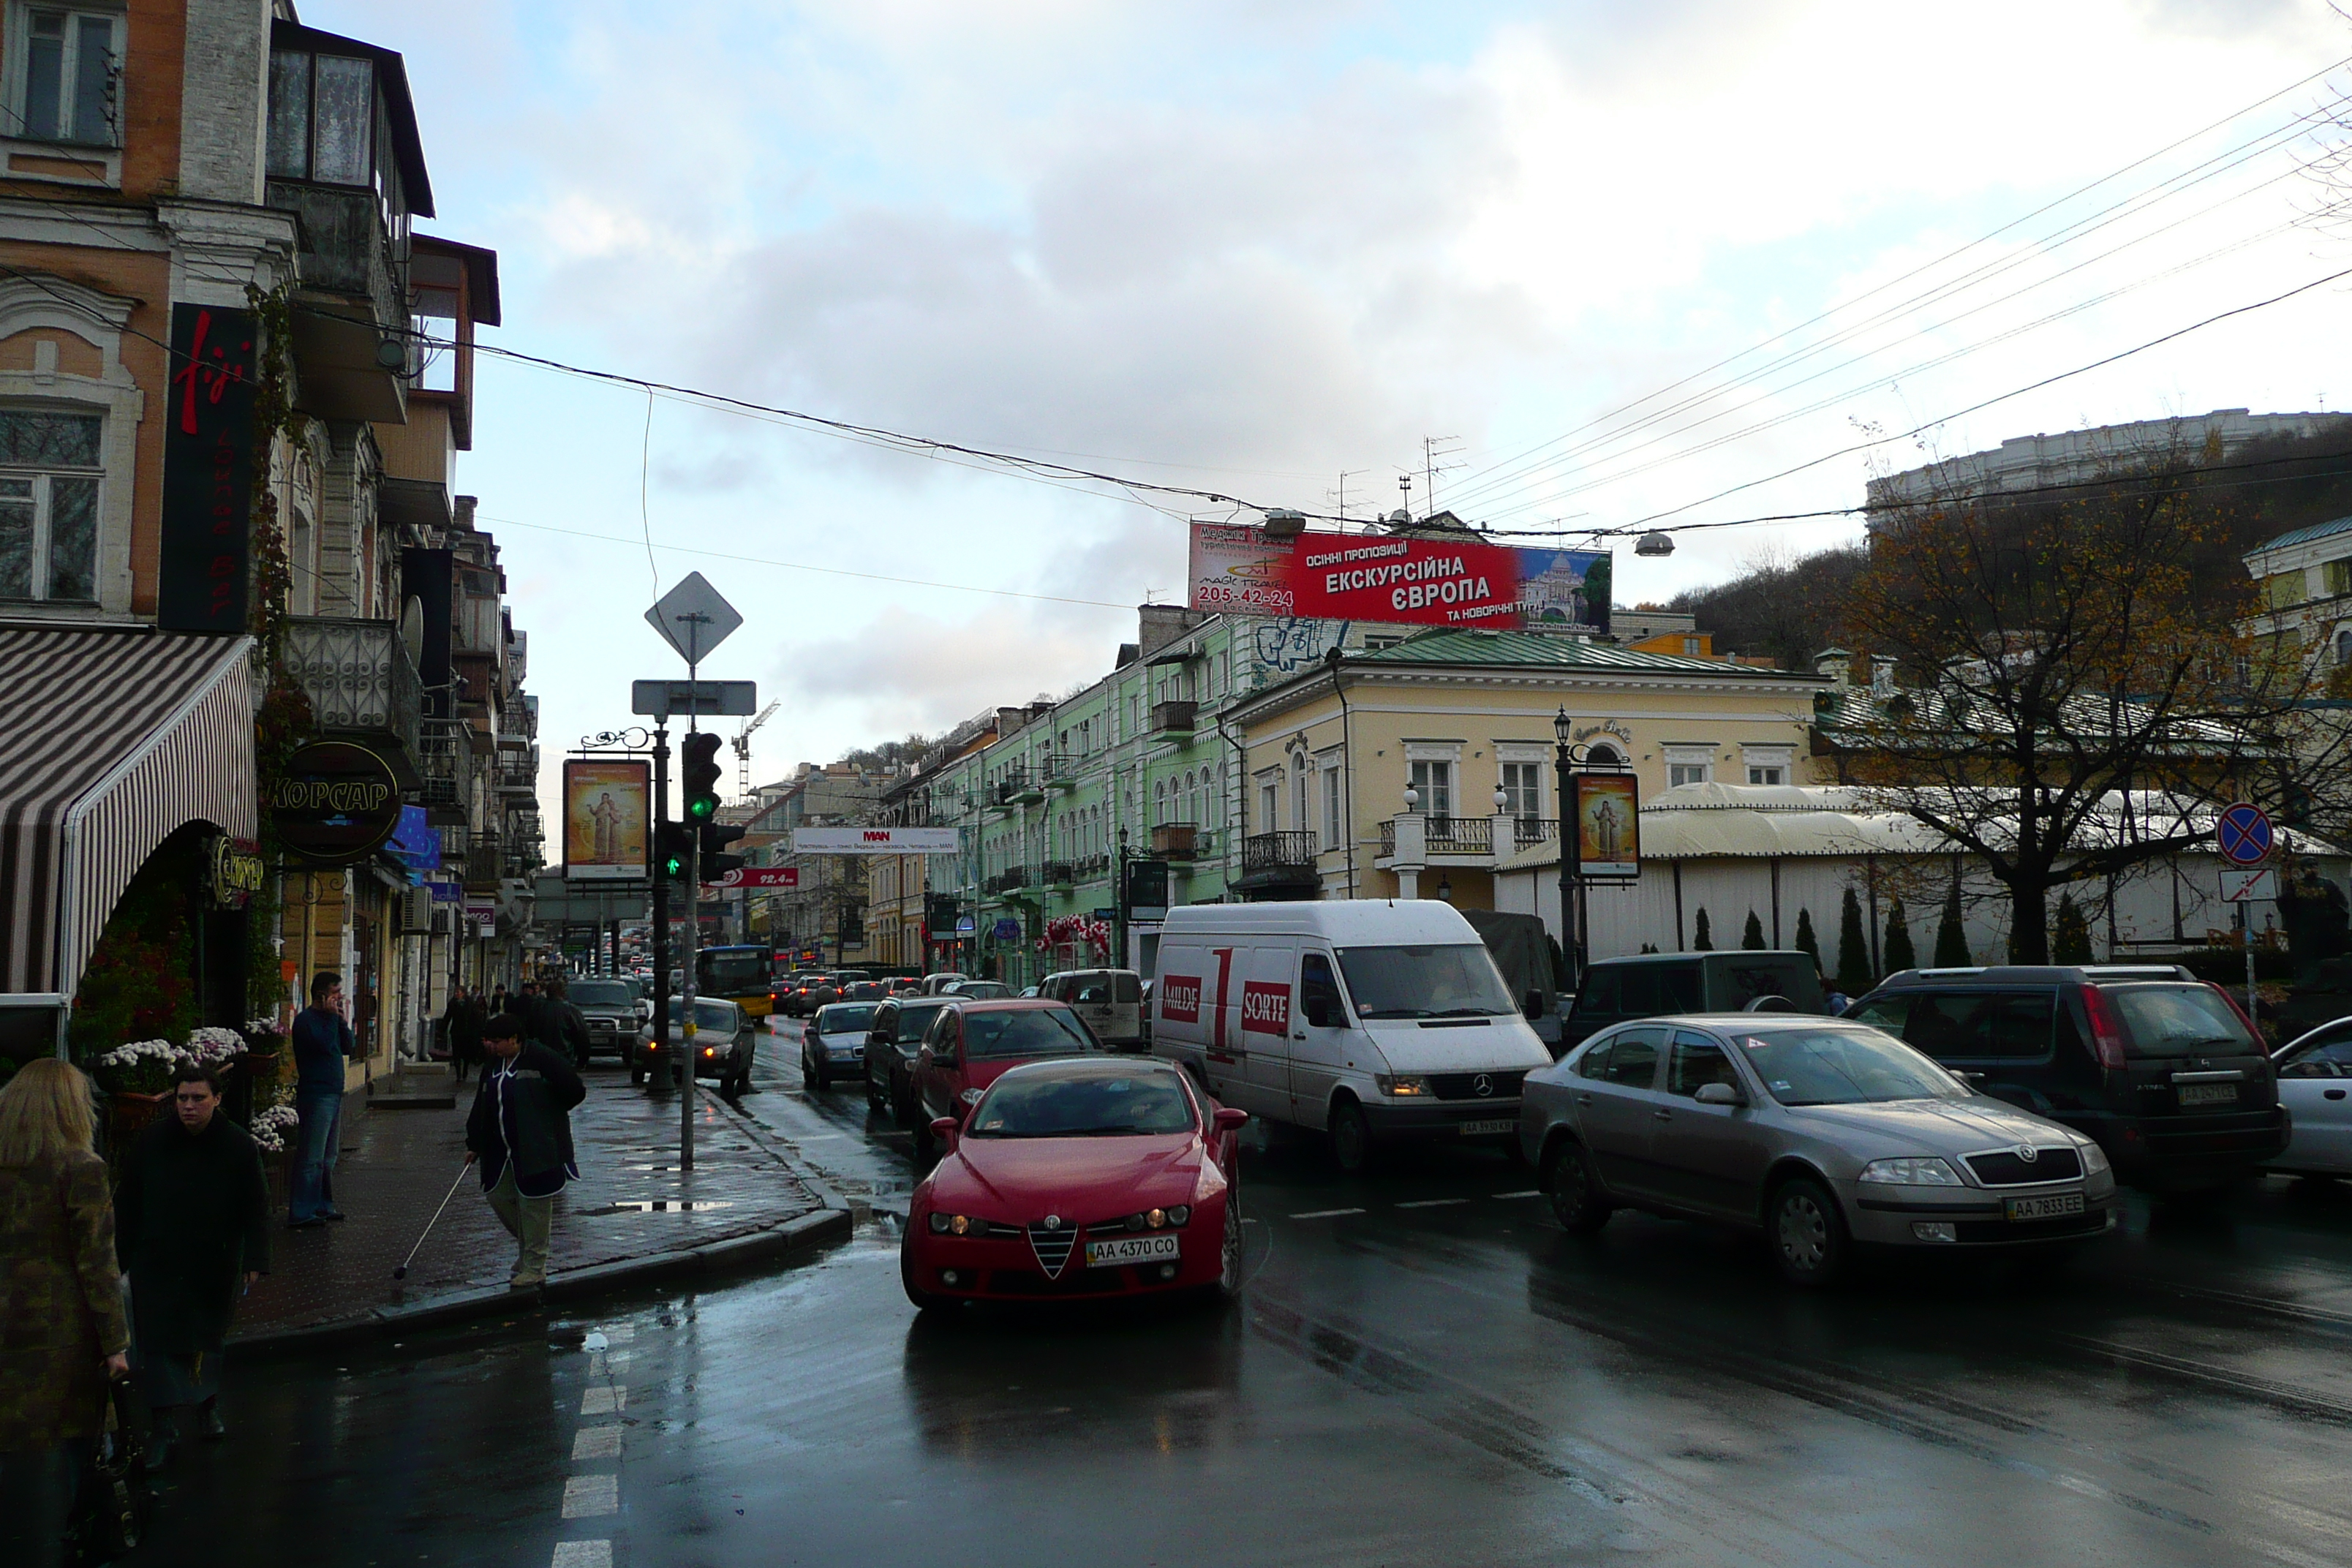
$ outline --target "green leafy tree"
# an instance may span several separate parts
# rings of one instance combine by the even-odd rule
[[[1746,950],[1761,951],[1767,948],[1760,921],[1757,913],[1751,909],[1748,913],[1742,938],[1742,948]]]
[[[1966,940],[1962,923],[1960,890],[1957,879],[1949,890],[1937,931],[1934,958],[1935,966],[1939,968],[1968,967],[1973,963]]]
[[[1813,958],[1817,971],[1822,967],[1822,956],[1818,940],[1810,918],[1809,909],[1801,907],[1798,920],[1795,942],[1796,948]]]
[[[2053,962],[2060,964],[2084,964],[2092,962],[2092,951],[2087,922],[2070,894],[2062,894],[2056,915],[2053,952]]]
[[[1850,887],[1844,890],[1841,915],[1836,987],[1850,996],[1858,996],[1869,990],[1874,983],[1861,908],[1855,891]]]
[[[1708,914],[1703,906],[1696,910],[1695,929],[1694,951],[1706,952],[1714,950]]]
[[[1889,974],[1916,967],[1916,959],[1903,903],[1898,897],[1890,900],[1884,942],[1884,961]]]

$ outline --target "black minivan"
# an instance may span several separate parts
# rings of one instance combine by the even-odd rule
[[[1561,1027],[1556,1057],[1613,1025],[1668,1015],[1738,1012],[1768,998],[1782,998],[1799,1013],[1820,1014],[1826,1009],[1817,965],[1811,955],[1802,951],[1727,950],[1668,954],[1643,954],[1591,962]]]
[[[2259,1036],[2229,994],[2171,964],[2071,967],[2013,966],[1907,971],[1893,975],[1851,1007],[1845,1016],[1894,1034],[1948,1068],[1970,1077],[1983,1092],[2067,1125],[2096,1140],[2120,1178],[2153,1192],[2181,1192],[2214,1188],[2244,1174],[2285,1148],[2290,1119],[2278,1101],[2273,1068]]]

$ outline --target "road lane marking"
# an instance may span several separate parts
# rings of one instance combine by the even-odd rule
[[[1286,1216],[1295,1220],[1316,1219],[1365,1214],[1366,1210],[1360,1207],[1345,1207],[1317,1211],[1296,1213]]]
[[[1422,1200],[1399,1203],[1392,1206],[1401,1209],[1416,1209],[1468,1204],[1471,1200],[1460,1197]]]
[[[1498,1201],[1535,1198],[1544,1195],[1538,1188],[1492,1194]]]
[[[627,1344],[633,1342],[635,1326],[632,1323],[624,1322],[604,1325],[601,1331],[610,1344],[616,1345]]]
[[[579,1428],[571,1456],[573,1461],[615,1458],[619,1456],[623,1428],[618,1425]]]
[[[619,1374],[626,1369],[633,1358],[632,1352],[598,1352],[590,1353],[588,1373],[591,1377],[604,1377]]]
[[[550,1568],[612,1568],[613,1557],[610,1540],[589,1540],[560,1542],[555,1546]]]
[[[618,1386],[593,1386],[584,1390],[579,1413],[583,1416],[617,1414],[625,1409],[626,1388]]]
[[[610,1474],[574,1476],[566,1482],[562,1507],[562,1518],[568,1520],[606,1516],[618,1512],[617,1476]]]

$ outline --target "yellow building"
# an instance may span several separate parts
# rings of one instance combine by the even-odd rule
[[[1243,855],[1234,889],[1244,898],[1445,897],[1463,908],[1494,908],[1494,867],[1558,834],[1555,718],[1565,708],[1574,741],[1599,761],[1630,764],[1643,801],[1672,784],[1705,782],[1780,784],[1817,782],[1807,738],[1815,700],[1828,678],[1643,650],[1561,633],[1438,630],[1323,665],[1236,706],[1225,723],[1243,766]]]

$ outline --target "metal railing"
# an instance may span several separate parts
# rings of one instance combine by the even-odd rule
[[[1040,869],[1040,879],[1044,884],[1051,886],[1067,886],[1076,880],[1075,863],[1066,860],[1048,860],[1044,863]]]
[[[1150,711],[1151,729],[1156,731],[1190,732],[1194,729],[1197,704],[1192,700],[1168,700],[1154,705]]]
[[[388,620],[296,616],[287,622],[286,667],[310,700],[320,730],[388,737],[399,743],[412,761],[420,757],[422,684],[400,636],[397,623]]]
[[[1558,839],[1559,825],[1557,819],[1521,817],[1514,820],[1514,837],[1517,845],[1522,848]]]
[[[1493,850],[1492,819],[1485,817],[1435,816],[1427,817],[1426,842],[1429,853],[1461,854],[1488,854]]]
[[[1249,835],[1243,839],[1242,871],[1244,875],[1287,870],[1310,872],[1316,868],[1318,852],[1318,835],[1307,830],[1285,830]]]

